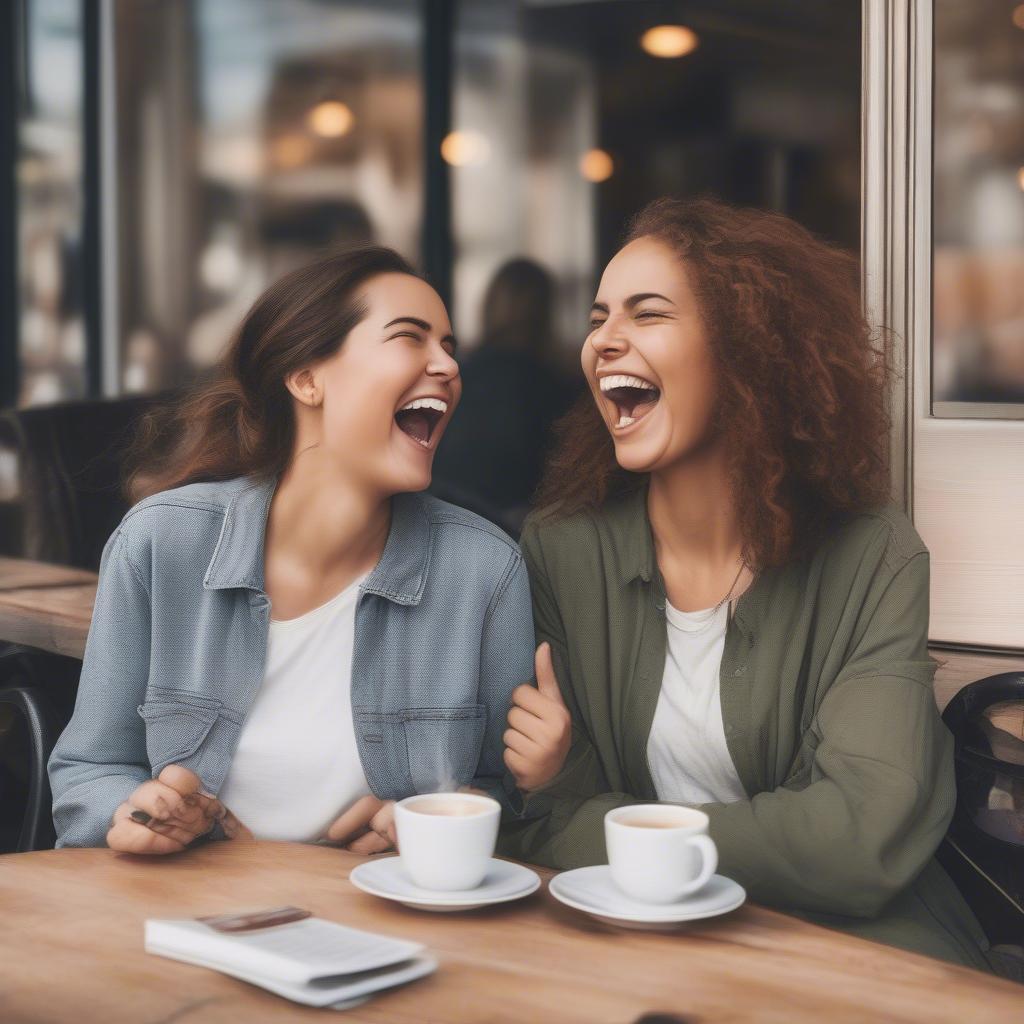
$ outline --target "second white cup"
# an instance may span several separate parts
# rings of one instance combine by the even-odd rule
[[[604,815],[605,835],[610,869],[613,881],[627,896],[643,902],[659,904],[674,902],[699,890],[710,880],[718,865],[717,848],[708,834],[709,820],[707,815],[695,809],[663,804],[648,804],[615,809]]]
[[[488,797],[463,793],[439,793],[408,797],[395,805],[395,822],[401,863],[410,879],[419,887],[439,891],[457,891],[475,888],[483,881],[494,853],[501,813],[500,804]]]

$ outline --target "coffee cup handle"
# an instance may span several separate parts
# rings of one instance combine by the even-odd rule
[[[695,846],[699,851],[703,863],[699,875],[685,889],[683,895],[693,893],[705,886],[717,869],[718,863],[718,855],[717,848],[714,842],[709,836],[701,834],[689,838],[686,844]]]

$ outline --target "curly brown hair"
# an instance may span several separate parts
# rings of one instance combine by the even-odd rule
[[[684,263],[699,306],[716,367],[718,393],[715,420],[727,452],[746,560],[757,568],[780,565],[813,548],[834,525],[851,514],[884,504],[890,497],[888,387],[891,370],[887,335],[871,331],[861,311],[856,258],[821,241],[785,215],[731,206],[718,200],[661,198],[646,206],[631,223],[625,243],[647,236],[668,245]],[[627,472],[617,465],[612,439],[588,393],[557,426],[555,447],[536,496],[536,506],[558,517],[600,507],[607,499],[645,484],[646,475]]]

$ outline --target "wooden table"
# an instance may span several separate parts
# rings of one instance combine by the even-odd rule
[[[85,570],[20,559],[0,558],[0,641],[14,642],[77,658],[83,657],[95,599],[97,575]]]
[[[324,847],[264,842],[222,842],[167,858],[130,857],[95,848],[0,856],[0,1020],[15,1022],[186,1022],[324,1020],[323,1011],[301,1008],[229,977],[144,953],[142,924],[147,916],[182,917],[294,903],[330,920],[424,942],[441,960],[437,974],[347,1012],[345,1020],[378,1024],[421,1024],[425,1022],[630,1022],[651,1010],[671,1011],[690,1021],[851,1021],[1024,1021],[1024,988],[993,977],[843,935],[754,906],[668,934],[613,930],[558,904],[545,890],[519,903],[469,913],[433,914],[404,908],[361,893],[347,882],[348,871],[364,858]]]

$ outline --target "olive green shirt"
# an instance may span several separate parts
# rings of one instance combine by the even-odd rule
[[[955,801],[951,736],[941,722],[932,692],[934,665],[927,652],[929,555],[904,514],[888,508],[850,519],[807,557],[761,573],[737,602],[727,630],[720,670],[721,709],[727,746],[748,798],[734,803],[702,805],[720,854],[720,871],[744,884],[752,900],[850,932],[988,971],[987,942],[974,916],[933,857],[950,821]],[[531,578],[537,640],[550,642],[558,680],[574,721],[573,745],[560,776],[526,800],[521,819],[504,830],[502,853],[561,869],[606,862],[602,817],[613,807],[658,799],[647,762],[647,742],[660,693],[666,654],[665,592],[655,557],[643,489],[593,512],[562,519],[532,517],[520,540]]]

